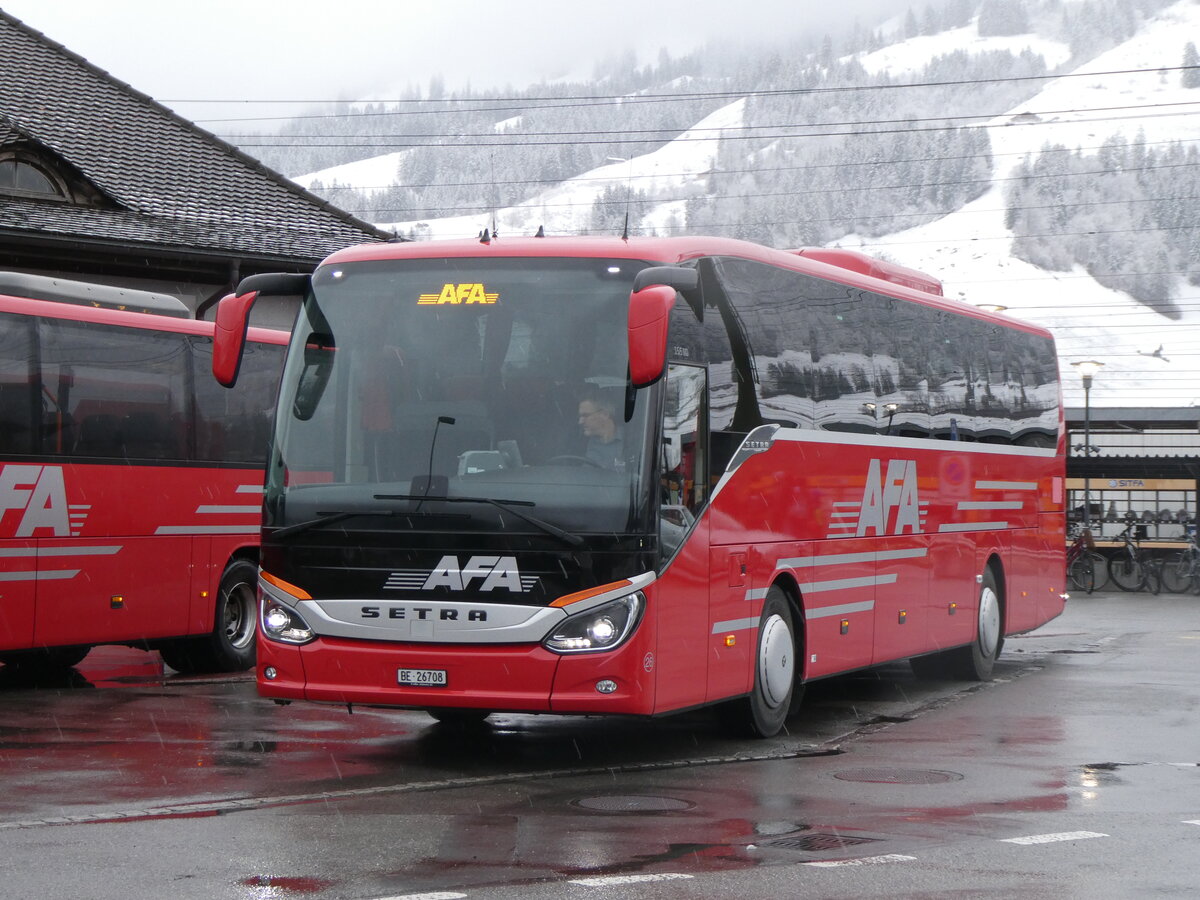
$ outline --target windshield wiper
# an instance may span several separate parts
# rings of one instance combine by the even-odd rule
[[[518,507],[531,507],[537,505],[531,501],[511,500],[507,499],[503,500],[485,497],[411,495],[406,494],[377,494],[372,496],[378,500],[402,500],[434,502],[489,504],[513,515],[572,546],[582,546],[585,542],[581,537],[530,514],[521,511]]]
[[[369,511],[356,510],[325,513],[319,513],[317,518],[276,529],[269,534],[273,538],[282,538],[311,529],[358,516],[377,516],[390,517],[398,514],[393,510]]]
[[[323,526],[354,517],[395,517],[402,516],[408,518],[428,515],[408,510],[363,510],[320,513],[313,519],[276,529],[270,532],[270,538],[285,538],[314,528]]]

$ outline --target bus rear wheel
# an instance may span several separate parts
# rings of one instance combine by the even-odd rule
[[[776,585],[768,589],[760,617],[754,665],[754,680],[750,695],[727,704],[724,710],[728,724],[737,732],[755,737],[772,737],[778,733],[794,709],[793,699],[797,690],[797,652],[791,607],[783,590]]]
[[[233,672],[247,670],[254,665],[257,618],[257,565],[245,559],[236,559],[228,565],[222,577],[218,591],[213,630],[206,636],[180,639],[161,646],[160,652],[166,664],[182,674]]]
[[[969,645],[911,659],[910,665],[917,677],[958,679],[976,681],[987,681],[991,679],[995,662],[1003,647],[1003,600],[992,567],[987,567],[980,579],[975,637]]]

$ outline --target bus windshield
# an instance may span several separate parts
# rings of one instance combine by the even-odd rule
[[[646,263],[610,259],[440,258],[358,262],[319,269],[297,322],[287,360],[267,488],[267,526],[281,536],[336,523],[339,529],[533,532],[578,542],[580,534],[649,534],[655,527],[651,515],[652,436],[646,422],[657,391],[628,388],[627,309],[634,276]]]

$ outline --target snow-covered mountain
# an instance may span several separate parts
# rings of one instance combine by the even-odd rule
[[[1005,306],[1009,314],[1050,327],[1057,335],[1067,405],[1083,405],[1081,381],[1069,363],[1086,359],[1102,360],[1106,367],[1094,378],[1092,406],[1200,406],[1200,288],[1178,273],[1172,289],[1173,310],[1160,312],[1126,294],[1101,285],[1079,264],[1069,271],[1050,272],[1015,256],[1005,193],[1021,163],[1049,144],[1078,149],[1084,158],[1098,154],[1104,141],[1115,136],[1152,146],[1171,141],[1192,145],[1200,141],[1200,88],[1185,88],[1179,71],[1159,72],[1162,67],[1179,67],[1185,41],[1200,37],[1200,1],[1180,0],[1141,24],[1131,38],[1070,68],[1057,68],[1072,58],[1072,49],[1061,41],[1035,34],[980,37],[977,15],[967,24],[938,32],[891,39],[886,45],[839,61],[899,81],[911,80],[931,59],[951,54],[981,55],[998,51],[1040,56],[1057,77],[1034,84],[1035,93],[984,124],[991,143],[991,183],[977,197],[921,226],[880,236],[850,233],[833,242],[920,269],[943,280],[946,294],[969,303]],[[634,192],[659,201],[640,209],[637,225],[641,233],[678,233],[689,225],[687,199],[711,190],[711,173],[729,165],[730,149],[721,142],[747,124],[747,98],[727,102],[654,151],[605,163],[541,190],[516,205],[459,216],[379,223],[386,227],[428,238],[466,237],[494,227],[500,234],[533,233],[541,225],[551,234],[586,231],[596,200],[618,200]],[[296,177],[303,187],[339,184],[365,188],[391,184],[407,149]],[[1078,0],[1059,0],[1063,16],[1088,14],[1097,7]],[[1184,197],[1191,221],[1199,198]],[[510,121],[497,116],[497,130],[508,129]],[[756,157],[748,152],[740,161],[751,168]]]

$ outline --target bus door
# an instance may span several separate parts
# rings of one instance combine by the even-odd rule
[[[707,653],[711,630],[709,608],[710,599],[709,536],[708,523],[699,516],[707,490],[705,404],[708,377],[704,367],[672,364],[668,366],[659,458],[660,530],[661,559],[666,563],[655,591],[659,635],[655,709],[664,710],[703,703],[709,663]]]

